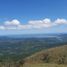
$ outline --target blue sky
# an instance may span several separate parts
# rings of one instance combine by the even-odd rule
[[[66,34],[67,30],[66,32],[67,26],[67,14],[66,16],[67,10],[67,0],[0,0],[0,27],[1,29],[2,28],[1,30],[0,28],[0,36],[1,35],[12,34],[10,33],[15,34],[28,34],[26,33],[31,34],[32,32],[32,34],[36,33],[34,34],[39,33],[63,33],[65,32]],[[43,24],[41,25],[40,20],[42,23],[43,21],[43,20],[47,19],[47,21],[45,21],[44,22],[44,26],[46,22],[47,22],[47,25],[54,25],[50,23],[55,23],[55,21],[59,20],[57,19],[59,18],[60,21],[59,22],[61,23],[59,24],[56,23],[56,26],[50,26],[46,28],[47,27],[43,27],[42,29]],[[15,28],[19,23],[19,26],[23,28],[23,29],[20,30],[16,29],[7,29],[7,28],[11,27],[11,26]],[[34,28],[37,23],[37,25],[38,27],[40,29],[38,29]],[[35,25],[31,25],[32,24],[32,20],[34,24],[35,22]],[[7,26],[6,29],[5,28],[3,31],[3,27],[4,28],[6,27],[4,26]],[[48,22],[49,19],[50,22]],[[42,26],[38,26],[38,25],[40,25]],[[16,26],[15,24],[16,22]],[[61,21],[62,20],[64,21]],[[30,23],[31,21],[31,24]],[[34,27],[31,27],[32,26]],[[41,27],[41,30],[40,28]]]

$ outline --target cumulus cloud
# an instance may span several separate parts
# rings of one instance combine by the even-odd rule
[[[50,27],[52,24],[50,19],[47,18],[43,20],[37,20],[29,21],[29,24],[33,26],[31,27],[37,28]]]
[[[3,23],[6,25],[19,25],[21,23],[17,20],[15,19],[11,21],[7,21]]]
[[[19,30],[32,29],[36,29],[49,28],[55,26],[63,24],[61,25],[66,24],[67,24],[67,20],[65,19],[56,19],[55,21],[51,21],[51,19],[47,18],[46,18],[42,20],[32,20],[28,21],[28,23],[27,24],[23,24],[19,21],[16,19],[14,19],[10,21],[5,21],[3,25],[0,25],[0,30]]]
[[[57,19],[56,21],[55,19],[55,24],[67,24],[67,20],[65,19]]]

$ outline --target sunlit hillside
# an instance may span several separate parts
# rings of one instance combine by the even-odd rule
[[[64,46],[58,47],[57,47],[46,50],[42,50],[41,52],[38,52],[31,56],[26,58],[25,61],[24,67],[27,67],[25,66],[30,67],[67,67],[67,45]]]

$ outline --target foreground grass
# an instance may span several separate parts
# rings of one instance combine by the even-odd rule
[[[27,63],[22,66],[24,67],[67,67],[67,65],[57,64],[47,64],[49,63],[42,64],[44,63],[36,64],[31,64]]]

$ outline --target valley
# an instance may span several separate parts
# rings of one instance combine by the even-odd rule
[[[5,66],[4,67],[10,67],[8,66],[12,67],[23,66],[23,64],[27,62],[27,60],[25,61],[26,58],[36,54],[44,50],[44,51],[49,50],[50,52],[48,53],[51,53],[51,50],[49,49],[59,47],[66,45],[67,45],[67,34],[43,34],[41,35],[25,35],[21,36],[23,35],[19,36],[0,36],[0,65],[2,65],[0,67],[2,67],[4,64]],[[43,61],[40,61],[41,63],[38,62],[38,65],[42,63],[43,65]],[[34,61],[35,62],[34,60],[35,60],[35,57],[34,59],[33,61],[31,61],[32,63]],[[36,62],[38,61],[40,60],[38,59]],[[59,51],[58,49],[57,53]],[[34,67],[34,66],[35,65],[31,66]],[[51,59],[54,60],[53,58]],[[52,61],[49,62],[51,62],[52,64]],[[53,55],[52,53],[51,55]],[[46,62],[45,60],[44,62]],[[54,62],[56,61],[53,61]]]

